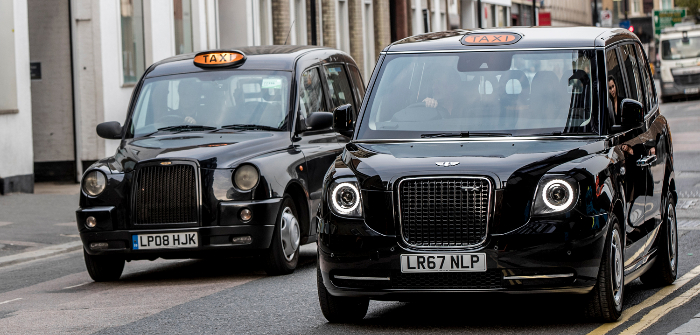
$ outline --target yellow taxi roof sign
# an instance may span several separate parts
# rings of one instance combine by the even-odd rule
[[[464,36],[461,41],[463,45],[477,46],[498,45],[512,44],[518,42],[522,37],[521,35],[516,33],[504,32],[499,33],[493,32],[495,33],[471,33]]]
[[[224,67],[242,64],[245,61],[246,57],[242,52],[234,50],[229,50],[225,51],[211,51],[201,52],[194,56],[194,64],[201,67]]]

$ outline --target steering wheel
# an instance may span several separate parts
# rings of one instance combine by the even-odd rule
[[[166,115],[159,118],[157,119],[155,123],[168,123],[163,121],[170,120],[177,122],[183,122],[184,118],[182,116],[178,115],[170,114],[172,115]]]
[[[397,112],[393,115],[391,121],[396,122],[415,122],[435,120],[444,118],[443,116],[448,114],[447,110],[443,107],[439,106],[435,108],[426,107],[424,102],[416,102]]]

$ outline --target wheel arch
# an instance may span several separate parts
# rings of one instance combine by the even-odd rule
[[[302,185],[298,181],[292,180],[286,186],[284,193],[290,195],[295,206],[299,217],[298,219],[301,224],[302,242],[304,242],[310,234],[311,226],[311,222],[308,193]]]

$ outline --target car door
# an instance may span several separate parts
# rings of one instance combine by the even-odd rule
[[[622,132],[610,127],[610,132],[616,132],[614,141],[616,145],[614,151],[617,159],[615,168],[623,190],[623,196],[625,203],[625,218],[619,218],[620,222],[624,222],[624,228],[626,233],[625,244],[625,269],[633,269],[644,254],[645,246],[647,239],[647,232],[644,226],[645,212],[646,180],[645,175],[646,169],[637,165],[636,161],[643,156],[643,147],[641,141],[641,135],[647,130],[642,127]],[[619,48],[611,48],[606,51],[606,60],[607,76],[606,80],[607,92],[608,125],[620,125],[622,118],[622,100],[626,98],[638,98],[634,81],[630,86]]]
[[[337,134],[332,128],[322,129],[310,129],[306,127],[306,119],[312,114],[318,112],[329,112],[329,103],[324,89],[319,66],[307,68],[300,74],[298,84],[298,102],[296,110],[296,131],[295,145],[304,154],[307,165],[308,191],[312,214],[320,203],[322,192],[322,185],[325,173],[342,150],[336,139]],[[316,223],[314,214],[312,216],[310,231],[311,236],[315,235]]]
[[[652,238],[658,233],[658,228],[662,222],[663,202],[662,204],[666,166],[668,159],[669,149],[666,144],[666,123],[664,119],[658,117],[658,105],[646,58],[639,44],[634,43],[634,49],[637,55],[636,60],[639,70],[641,81],[641,87],[647,114],[646,119],[649,126],[647,132],[644,136],[645,140],[644,144],[646,152],[646,156],[642,158],[642,164],[647,164],[647,188],[645,212],[645,225],[647,230],[654,235],[649,237]]]
[[[347,69],[344,64],[325,64],[323,68],[325,76],[325,81],[331,104],[331,110],[345,104],[352,104],[352,114],[353,126],[357,118],[357,114],[360,106],[358,104],[353,94],[353,89],[350,82]],[[349,133],[338,133],[337,138],[340,145],[343,145],[349,141],[351,137]]]

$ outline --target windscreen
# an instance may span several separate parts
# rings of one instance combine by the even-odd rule
[[[209,130],[233,126],[245,126],[249,129],[257,128],[269,130],[286,130],[288,110],[291,73],[283,71],[263,71],[229,70],[182,74],[147,79],[141,89],[131,122],[130,132],[132,137],[140,137],[162,130],[205,129]]]
[[[592,133],[597,131],[597,116],[592,114],[592,50],[558,50],[554,51],[512,51],[412,54],[388,55],[383,62],[377,81],[374,85],[358,133],[358,139],[385,138],[412,138],[429,137],[437,133],[492,133],[516,136],[579,133]]]
[[[700,35],[695,37],[689,37],[684,43],[683,39],[674,39],[664,40],[661,42],[662,46],[662,60],[674,60],[691,58],[700,57]]]

